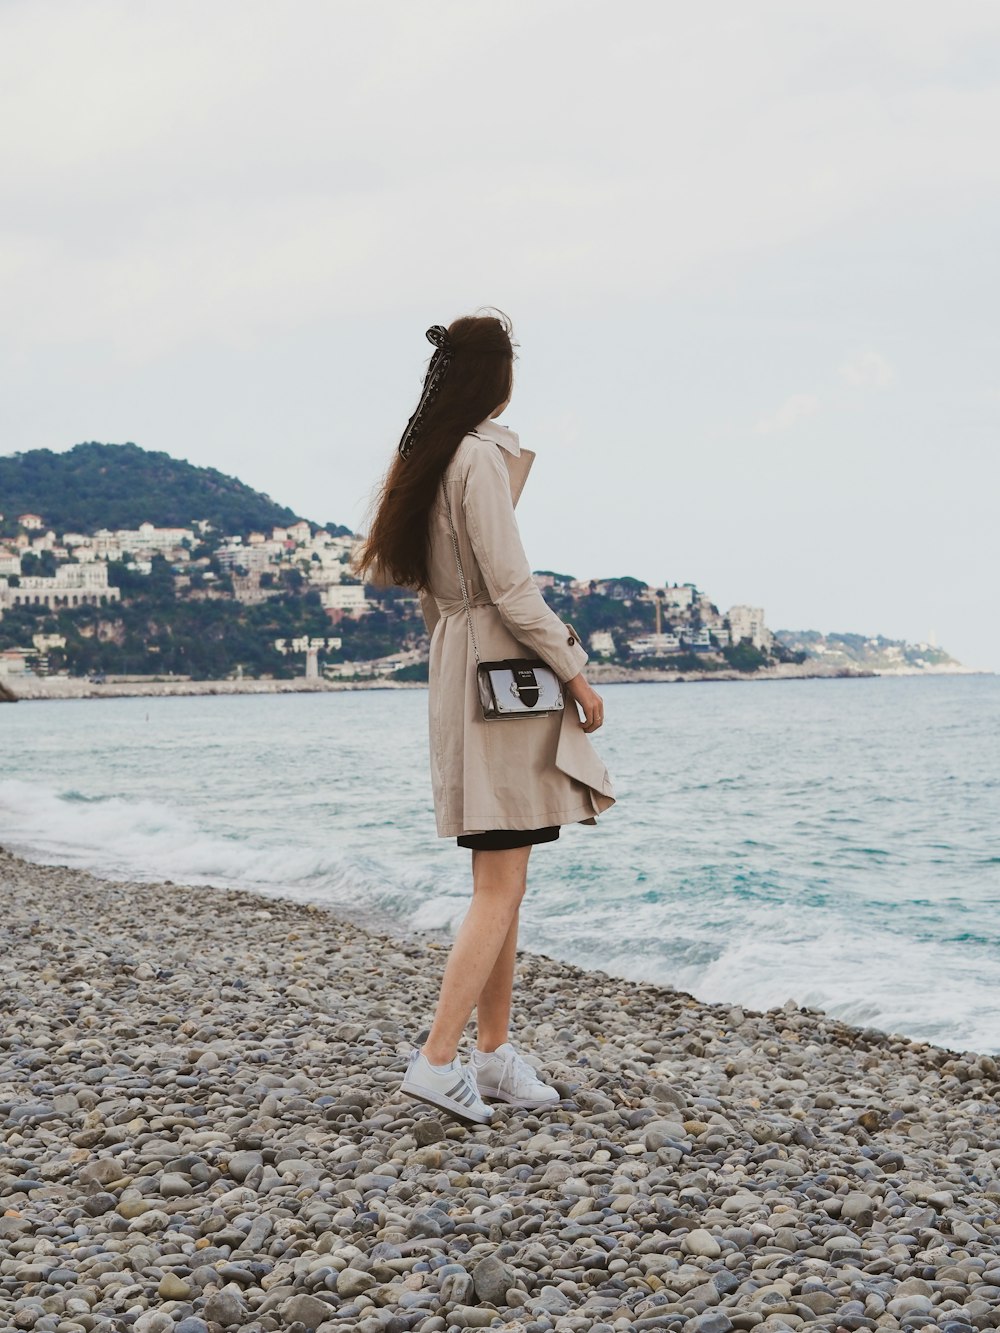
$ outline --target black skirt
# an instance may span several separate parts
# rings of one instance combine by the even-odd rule
[[[484,850],[506,850],[556,840],[560,834],[560,826],[551,826],[543,828],[530,830],[496,829],[480,833],[458,836],[456,841],[460,847]]]

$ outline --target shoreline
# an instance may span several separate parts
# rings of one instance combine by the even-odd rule
[[[281,680],[207,680],[203,681],[159,679],[119,681],[96,684],[82,678],[11,676],[0,682],[0,702],[37,701],[94,698],[154,697],[344,692],[375,689],[398,690],[427,690],[426,681],[397,681],[382,677],[354,681],[296,678]],[[678,672],[655,669],[632,669],[594,664],[586,672],[593,685],[644,683],[678,683],[749,682],[826,679],[862,679],[925,676],[993,675],[997,673],[966,668],[935,671],[918,669],[883,671],[848,668],[819,669],[807,664],[783,664],[748,674],[729,668],[720,671]],[[3,685],[12,697],[4,700]]]
[[[240,890],[103,880],[83,871],[31,863],[1,850],[0,991],[9,1020],[0,1050],[0,1113],[7,1152],[0,1161],[0,1309],[16,1328],[91,1333],[287,1332],[446,1333],[487,1326],[519,1333],[728,1333],[732,1330],[980,1328],[1000,1326],[1000,1076],[995,1059],[846,1023],[792,1002],[761,1012],[518,952],[512,1038],[560,1090],[560,1103],[537,1112],[500,1108],[489,1127],[468,1128],[396,1093],[409,1048],[429,1021],[448,944],[424,931],[392,936],[313,904]]]

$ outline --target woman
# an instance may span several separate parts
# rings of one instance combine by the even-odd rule
[[[531,1108],[559,1100],[557,1090],[543,1082],[510,1041],[509,1026],[519,915],[531,846],[558,838],[563,823],[596,823],[595,816],[615,802],[611,781],[587,736],[603,724],[603,702],[581,673],[588,657],[575,632],[548,607],[533,580],[513,512],[535,454],[521,448],[516,433],[494,421],[510,402],[513,384],[513,351],[507,318],[481,314],[426,331],[435,348],[419,402],[387,475],[356,568],[371,581],[417,588],[430,639],[429,676],[430,757],[437,832],[472,850],[473,900],[456,937],[446,966],[432,1027],[422,1047],[413,1050],[399,1090],[473,1124],[486,1124],[493,1114],[483,1097]],[[484,721],[478,693],[470,616],[483,661],[540,657],[565,685],[563,711],[525,719]],[[477,1011],[477,1044],[465,1066],[456,1049],[474,1007]],[[460,560],[470,611],[462,597]]]

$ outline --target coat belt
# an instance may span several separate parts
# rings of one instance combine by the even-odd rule
[[[450,600],[434,598],[441,617],[445,617],[455,614],[464,613],[465,605],[463,600]],[[471,607],[477,607],[493,605],[486,590],[480,590],[469,598]]]

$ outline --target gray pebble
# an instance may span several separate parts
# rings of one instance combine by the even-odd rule
[[[502,1305],[506,1303],[507,1291],[515,1283],[516,1273],[495,1255],[488,1255],[478,1262],[472,1270],[471,1274],[477,1297],[488,1305]]]
[[[377,1285],[377,1279],[367,1272],[351,1267],[346,1267],[339,1274],[336,1285],[338,1295],[346,1299],[350,1299],[363,1293]]]
[[[242,1290],[237,1284],[229,1283],[218,1292],[209,1296],[202,1310],[207,1321],[219,1323],[225,1328],[241,1322],[244,1318],[246,1311]]]
[[[281,1305],[281,1316],[286,1320],[299,1323],[309,1330],[315,1330],[334,1313],[330,1305],[310,1295],[300,1294],[291,1297]]]

